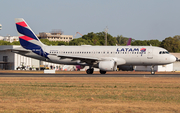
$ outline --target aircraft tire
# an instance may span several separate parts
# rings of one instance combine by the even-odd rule
[[[151,71],[151,75],[154,75],[155,73],[155,71]]]
[[[101,75],[102,74],[106,74],[106,71],[104,71],[100,70]]]
[[[93,74],[93,71],[95,70],[91,69],[87,69],[86,72],[88,74]]]

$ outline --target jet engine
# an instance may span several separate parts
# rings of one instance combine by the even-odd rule
[[[100,61],[98,65],[99,69],[103,71],[116,71],[117,69],[117,63],[114,61]]]

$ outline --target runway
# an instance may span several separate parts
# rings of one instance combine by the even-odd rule
[[[105,74],[93,74],[77,73],[73,73],[75,74],[69,73],[54,74],[50,74],[36,73],[0,73],[0,77],[180,77],[180,74],[178,73],[159,74],[160,73],[153,75],[152,75],[149,73],[150,74],[146,73],[124,73],[122,74],[123,73],[117,74],[118,73],[111,74],[113,73]]]

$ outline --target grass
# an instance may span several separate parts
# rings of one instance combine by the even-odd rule
[[[58,112],[67,113],[73,112],[78,113],[97,113],[103,112],[107,113],[111,112],[116,113],[145,113],[149,112],[168,113],[176,113],[180,112],[180,78],[140,78],[136,77],[128,78],[115,77],[109,78],[93,78],[70,77],[48,78],[44,77],[40,78],[34,77],[35,78],[23,77],[14,77],[10,78],[0,78],[0,112],[8,113],[10,112],[14,113],[18,112],[38,112],[45,112],[60,113]]]

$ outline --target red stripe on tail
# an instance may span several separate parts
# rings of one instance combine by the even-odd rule
[[[20,36],[22,37],[18,37],[20,38],[27,41],[31,40],[35,40],[33,38],[26,36]]]
[[[24,27],[27,27],[27,24],[23,21],[21,22],[15,23],[17,24]]]

